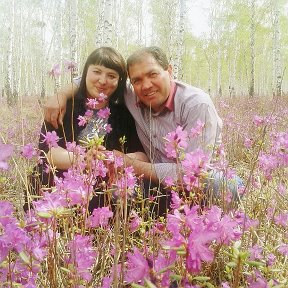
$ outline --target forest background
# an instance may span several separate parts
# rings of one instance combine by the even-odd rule
[[[146,0],[63,0],[59,1],[43,0],[0,0],[0,11],[1,30],[0,37],[0,97],[6,97],[9,103],[13,103],[21,96],[35,95],[43,97],[53,94],[55,87],[62,86],[71,81],[71,75],[67,73],[60,75],[59,79],[52,79],[48,73],[56,63],[62,72],[65,61],[74,61],[77,65],[72,77],[81,74],[82,65],[92,50],[102,45],[112,46],[116,48],[126,57],[139,46],[158,45],[164,49],[173,65],[175,77],[207,91],[213,96],[228,96],[258,95],[262,97],[287,94],[288,90],[288,74],[286,70],[288,59],[288,0],[221,0],[203,1],[171,0],[156,1]],[[207,6],[207,28],[201,33],[196,33],[192,26],[202,15],[193,20],[195,8],[204,4]]]

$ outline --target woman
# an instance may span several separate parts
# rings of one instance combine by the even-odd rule
[[[85,142],[85,140],[93,138],[97,132],[99,137],[104,137],[104,145],[107,150],[119,150],[128,153],[135,153],[135,157],[141,158],[145,156],[142,146],[138,138],[135,126],[134,120],[124,103],[124,91],[126,88],[127,75],[125,62],[121,54],[111,47],[102,47],[93,51],[88,57],[84,67],[79,89],[74,99],[68,99],[66,113],[63,122],[63,126],[55,130],[52,125],[47,122],[43,124],[39,143],[39,147],[41,151],[45,152],[44,162],[38,166],[39,173],[36,174],[41,175],[40,184],[34,173],[32,178],[33,188],[30,194],[38,194],[39,188],[46,184],[49,187],[53,185],[53,176],[51,172],[45,173],[46,168],[48,164],[46,160],[56,168],[56,176],[63,176],[63,172],[70,168],[75,160],[75,155],[66,149],[66,143],[75,141],[77,145]],[[98,100],[94,105],[95,111],[86,125],[79,126],[79,119],[84,116],[87,110],[87,100],[91,99]],[[59,138],[58,147],[49,147],[46,140],[47,132],[55,131]],[[107,120],[103,119],[98,116],[99,109],[107,108],[108,106],[110,110],[110,114]],[[101,203],[93,204],[90,210],[98,206],[103,205],[103,199],[99,199]],[[105,133],[105,128],[113,128],[110,133]],[[125,136],[126,143],[118,141]],[[101,126],[95,129],[95,125]],[[26,202],[24,209],[27,210]]]

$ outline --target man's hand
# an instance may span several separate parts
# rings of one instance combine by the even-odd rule
[[[44,117],[46,121],[53,125],[53,126],[56,130],[58,128],[58,124],[62,125],[63,123],[63,119],[66,112],[66,104],[68,99],[72,98],[76,94],[78,90],[78,86],[73,83],[71,83],[71,84],[64,88],[53,96],[49,98],[44,106]]]
[[[59,128],[58,127],[58,124],[61,125],[63,124],[63,119],[66,112],[66,98],[64,95],[56,94],[48,99],[44,105],[43,107],[44,109],[44,119],[51,124],[52,124],[55,129]]]

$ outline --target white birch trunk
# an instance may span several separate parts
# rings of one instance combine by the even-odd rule
[[[69,13],[69,32],[70,40],[70,58],[69,60],[73,62],[78,64],[77,49],[77,32],[78,28],[77,21],[77,15],[78,1],[76,0],[70,0],[68,1]],[[75,68],[71,69],[70,74],[71,72],[71,80],[78,75],[78,70],[75,66]]]
[[[281,96],[282,92],[282,87],[281,62],[280,41],[280,32],[279,17],[280,13],[279,4],[279,0],[275,0],[273,1],[274,5],[274,13],[273,34],[273,51],[274,64],[273,62],[274,69],[273,73],[274,79],[273,84],[273,95],[277,96],[277,97]]]
[[[5,80],[5,86],[6,98],[9,105],[12,105],[14,101],[13,100],[13,66],[12,59],[13,55],[14,35],[15,8],[15,0],[12,0],[12,10],[11,12],[12,14],[10,18],[8,30],[8,43],[7,58],[7,70]]]
[[[105,0],[104,15],[104,22],[103,45],[106,46],[112,46],[113,28],[113,21],[112,17],[113,5],[112,6],[113,2],[112,0]]]
[[[250,50],[251,54],[250,59],[250,79],[249,96],[252,97],[254,96],[255,92],[255,31],[255,0],[251,0],[251,8],[250,27]]]

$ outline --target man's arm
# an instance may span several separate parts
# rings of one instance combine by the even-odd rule
[[[120,151],[114,150],[115,155],[118,156],[122,156],[124,160],[125,166],[132,166],[136,175],[139,176],[143,175],[145,179],[150,180],[156,184],[159,180],[155,170],[153,164],[149,162],[149,160],[145,153],[141,152],[130,153],[128,154],[124,154]]]
[[[63,123],[63,119],[66,112],[66,104],[68,99],[73,97],[77,92],[78,91],[78,87],[76,84],[72,83],[71,84],[64,88],[51,97],[50,96],[44,106],[44,117],[46,121],[52,124],[55,129],[59,128],[58,127],[58,124],[62,125]]]

